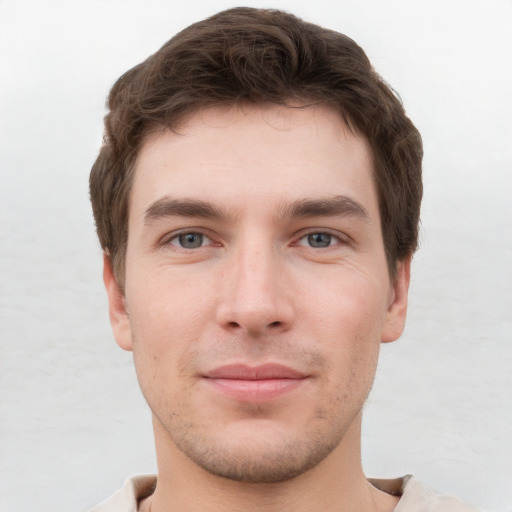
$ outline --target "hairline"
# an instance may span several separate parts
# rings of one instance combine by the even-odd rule
[[[302,96],[291,94],[279,102],[267,100],[258,101],[245,98],[228,101],[217,101],[212,98],[205,98],[191,106],[174,118],[174,123],[165,124],[148,121],[142,127],[140,139],[131,156],[131,160],[127,168],[125,185],[127,190],[126,199],[126,213],[124,221],[125,236],[117,250],[112,264],[115,277],[120,289],[124,295],[124,287],[126,276],[126,257],[129,234],[129,221],[131,198],[138,161],[143,148],[154,138],[162,135],[169,131],[178,136],[185,135],[178,131],[183,127],[194,117],[200,113],[211,109],[222,108],[231,109],[237,107],[248,107],[262,110],[266,107],[277,106],[294,109],[300,109],[318,106],[330,107],[334,105],[326,100],[316,100],[305,95]],[[367,135],[352,121],[350,116],[341,104],[334,104],[338,115],[351,133],[356,134],[364,138],[368,146],[370,159],[372,182],[375,187],[378,205],[379,222],[385,251],[389,277],[393,282],[396,277],[396,270],[398,262],[406,258],[397,258],[393,261],[389,261],[383,219],[381,213],[381,196],[379,189],[377,167],[377,154]],[[108,249],[104,253],[110,257]]]

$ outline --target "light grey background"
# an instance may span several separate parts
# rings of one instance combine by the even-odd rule
[[[109,88],[119,75],[157,49],[180,28],[237,2],[221,1],[40,1],[2,0],[0,8],[1,280],[0,355],[0,511],[84,511],[110,494],[131,474],[155,471],[150,416],[137,388],[130,355],[118,349],[111,336],[101,278],[101,253],[95,237],[88,199],[88,174],[101,141],[104,101]],[[378,377],[366,411],[363,439],[363,459],[369,476],[396,476],[412,472],[442,492],[455,494],[486,510],[512,511],[512,289],[512,149],[512,66],[512,2],[507,0],[467,1],[277,1],[244,1],[249,5],[282,7],[310,20],[347,33],[363,46],[381,74],[398,90],[412,119],[423,133],[426,149],[422,247],[414,261],[408,328],[400,341],[383,347]]]

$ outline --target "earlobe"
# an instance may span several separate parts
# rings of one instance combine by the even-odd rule
[[[407,256],[405,259],[398,262],[397,269],[397,274],[392,286],[390,300],[387,311],[383,330],[381,340],[384,343],[392,342],[399,338],[404,329],[407,311],[408,299],[408,292],[410,280],[410,272],[411,256]]]
[[[108,255],[104,253],[103,260],[103,278],[108,297],[109,307],[109,317],[113,333],[117,343],[122,349],[130,351],[132,350],[131,330],[126,304],[125,298],[115,277],[113,270],[111,261]]]

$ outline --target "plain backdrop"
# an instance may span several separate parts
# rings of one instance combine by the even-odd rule
[[[95,236],[88,198],[88,174],[101,142],[105,98],[116,77],[155,51],[180,28],[237,3],[229,1],[45,1],[1,0],[0,5],[0,166],[1,264],[0,371],[0,511],[47,512],[84,511],[114,492],[128,475],[156,470],[149,413],[139,392],[129,353],[122,352],[112,340],[101,278],[101,252]],[[244,1],[246,5],[283,8],[305,18],[348,34],[361,44],[380,73],[399,93],[411,118],[423,134],[425,146],[425,193],[420,251],[414,259],[408,327],[400,341],[383,347],[375,386],[366,408],[363,436],[363,462],[368,475],[391,477],[413,472],[439,491],[454,494],[485,510],[512,511],[512,177],[512,4],[509,0],[381,1]]]

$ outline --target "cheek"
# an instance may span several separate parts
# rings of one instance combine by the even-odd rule
[[[333,274],[323,281],[313,283],[308,292],[304,295],[305,299],[303,310],[314,311],[313,315],[317,320],[318,327],[332,330],[327,339],[336,338],[336,333],[344,338],[347,343],[353,342],[359,345],[374,341],[380,342],[380,333],[385,319],[387,295],[387,288],[381,281],[364,274],[344,270]],[[315,300],[310,299],[315,296]]]
[[[137,293],[130,293],[127,289],[127,299],[133,343],[133,355],[138,378],[144,394],[149,388],[168,384],[170,389],[175,386],[171,384],[181,379],[180,372],[185,373],[183,361],[191,361],[199,339],[211,314],[209,304],[205,299],[204,290],[199,290],[191,282],[182,283],[157,277],[153,279],[146,278],[145,283],[133,281],[131,290],[137,290]]]
[[[190,364],[197,358],[197,340],[200,335],[200,330],[194,320],[184,318],[184,308],[177,307],[173,309],[171,315],[168,308],[153,307],[132,324],[134,364],[140,388],[149,406],[162,423],[173,420],[180,410],[190,405],[192,392],[196,383],[195,375],[192,370],[194,366]]]
[[[371,384],[376,366],[380,348],[381,336],[384,323],[386,299],[382,284],[375,283],[370,279],[353,279],[348,278],[330,282],[329,292],[321,295],[315,303],[314,309],[310,309],[308,314],[310,326],[315,332],[315,337],[328,355],[332,365],[339,369],[333,374],[346,383],[345,389],[353,384],[359,383],[364,387]]]
[[[151,332],[151,338],[145,341],[153,344],[175,338],[179,341],[185,337],[193,336],[194,332],[199,329],[211,315],[212,304],[215,298],[215,294],[211,290],[210,284],[194,275],[181,275],[163,270],[150,275],[142,274],[132,281],[133,285],[131,289],[127,290],[128,306],[132,325],[139,334],[145,337]],[[130,294],[131,290],[135,292]]]

